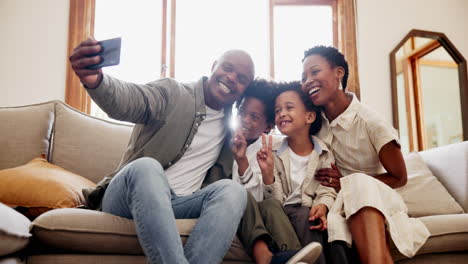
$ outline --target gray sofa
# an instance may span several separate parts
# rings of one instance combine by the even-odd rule
[[[121,156],[125,149],[133,126],[114,123],[88,116],[77,111],[59,101],[27,106],[0,108],[0,170],[20,166],[45,153],[49,162],[96,182],[117,167]],[[0,242],[0,253],[9,254],[0,258],[1,263],[146,263],[137,239],[133,222],[129,220],[97,211],[73,208],[49,210],[30,223],[30,230],[9,231],[4,217],[0,217],[0,241],[2,236],[22,241],[18,247],[19,253],[1,249],[7,244]],[[414,258],[408,260],[393,250],[394,259],[399,263],[466,263],[468,259],[468,214],[462,212],[468,210],[468,141],[419,153],[429,168],[454,198],[464,209],[458,214],[433,215],[421,217],[432,235]],[[251,263],[251,259],[245,252],[237,237],[222,263]],[[197,220],[177,220],[182,241],[187,238]],[[18,214],[8,207],[12,211],[0,211],[4,214]],[[28,244],[26,250],[21,248]]]

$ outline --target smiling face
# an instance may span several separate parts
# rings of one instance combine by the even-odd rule
[[[308,135],[310,125],[314,122],[315,118],[315,112],[311,112],[306,110],[305,106],[301,99],[299,94],[294,91],[285,91],[278,96],[275,101],[275,123],[281,133],[287,136],[292,136],[296,134],[300,134],[307,133]]]
[[[233,50],[225,53],[223,55],[219,60],[214,63],[211,75],[208,80],[204,92],[206,105],[214,109],[220,109],[227,105],[231,104],[242,95],[246,88],[253,79],[254,75],[254,66],[251,57],[243,51],[237,50]]]
[[[309,55],[303,62],[302,85],[302,90],[309,95],[309,97],[314,104],[319,106],[323,106],[335,98],[339,90],[339,84],[344,75],[344,71],[342,67],[332,67],[326,59],[319,55]]]
[[[271,125],[267,123],[266,110],[264,103],[258,99],[253,97],[245,97],[242,101],[239,107],[237,118],[238,128],[241,129],[243,136],[248,140],[255,140],[260,137],[263,132],[268,133],[271,129]]]

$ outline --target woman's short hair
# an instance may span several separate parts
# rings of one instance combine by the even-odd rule
[[[304,56],[302,62],[308,57],[312,55],[319,55],[325,59],[334,68],[338,66],[342,67],[344,70],[344,75],[342,81],[343,90],[346,90],[347,82],[349,74],[348,64],[343,54],[333,47],[329,46],[324,46],[320,45],[309,49],[304,52]]]

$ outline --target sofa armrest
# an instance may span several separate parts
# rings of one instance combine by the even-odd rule
[[[11,208],[7,206],[0,202],[0,256],[7,255],[18,251],[24,248],[28,243],[31,236],[29,229],[31,224],[30,220],[23,215]]]
[[[446,188],[455,199],[463,208],[465,212],[468,212],[468,141],[465,141],[420,152],[421,156],[431,171]]]

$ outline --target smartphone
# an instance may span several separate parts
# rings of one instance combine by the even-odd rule
[[[121,37],[116,37],[118,38],[114,38],[105,40],[99,42],[102,48],[101,52],[91,55],[94,56],[98,55],[102,57],[102,61],[100,63],[88,66],[87,68],[90,69],[98,69],[104,67],[118,65],[120,61],[121,45]]]
[[[312,221],[309,221],[309,225],[312,226],[316,226],[321,224],[321,222],[319,218],[316,219]]]

